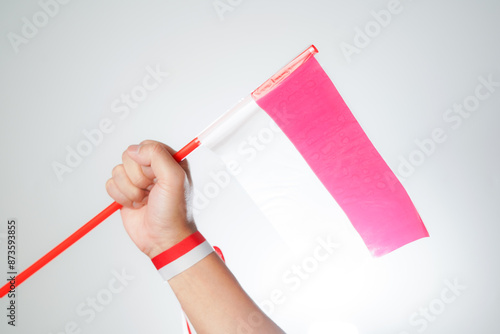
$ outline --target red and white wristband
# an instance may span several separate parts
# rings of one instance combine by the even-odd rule
[[[197,231],[184,239],[180,242],[151,259],[153,263],[163,278],[167,281],[194,265],[201,260],[214,251],[210,244],[206,240],[199,231]]]

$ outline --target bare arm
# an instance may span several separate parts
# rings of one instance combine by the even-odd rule
[[[152,258],[173,246],[197,230],[186,204],[186,198],[191,194],[191,182],[187,162],[178,163],[171,157],[175,153],[169,146],[153,141],[145,141],[140,144],[129,147],[122,156],[123,163],[114,168],[112,177],[106,184],[107,191],[114,200],[123,205],[121,212],[124,227],[131,238],[140,250]],[[168,281],[188,317],[199,334],[211,334],[284,333],[277,325],[264,314],[244,291],[228,268],[214,252]]]

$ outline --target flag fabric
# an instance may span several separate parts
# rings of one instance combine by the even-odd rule
[[[299,243],[305,232],[316,229],[319,233],[325,224],[333,224],[341,209],[361,238],[372,255],[381,256],[411,242],[429,235],[414,205],[402,185],[373,145],[353,115],[328,76],[314,57],[317,50],[312,46],[250,95],[241,101],[199,136],[200,143],[216,152],[225,162],[227,167],[242,185],[283,239],[290,244]]]

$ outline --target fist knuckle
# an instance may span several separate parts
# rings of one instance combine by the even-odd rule
[[[145,140],[144,140],[139,144],[141,145],[145,145],[150,144],[157,143],[156,141],[147,139]]]
[[[160,143],[156,142],[152,144],[152,148],[151,150],[153,154],[156,154],[164,151],[164,148]]]
[[[143,189],[147,187],[147,186],[152,182],[143,175],[139,174],[135,174],[130,177],[132,183],[136,186]]]
[[[113,177],[117,177],[119,175],[123,172],[123,165],[120,164],[120,165],[115,166],[112,171],[112,175]]]
[[[142,201],[142,200],[144,196],[144,192],[141,190],[137,188],[134,188],[131,192],[131,198],[129,198],[133,201],[138,202]]]
[[[113,184],[112,186],[113,181],[112,179],[108,179],[105,184],[105,187],[108,193],[110,193],[113,186]]]

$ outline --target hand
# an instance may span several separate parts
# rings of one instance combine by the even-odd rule
[[[124,226],[128,234],[139,249],[151,258],[169,248],[197,230],[186,203],[191,195],[191,180],[187,161],[176,162],[172,156],[176,151],[164,144],[155,141],[147,140],[138,145],[132,145],[122,155],[123,164],[117,165],[112,172],[112,178],[107,181],[106,186],[107,192],[114,200],[122,205],[121,214]]]

